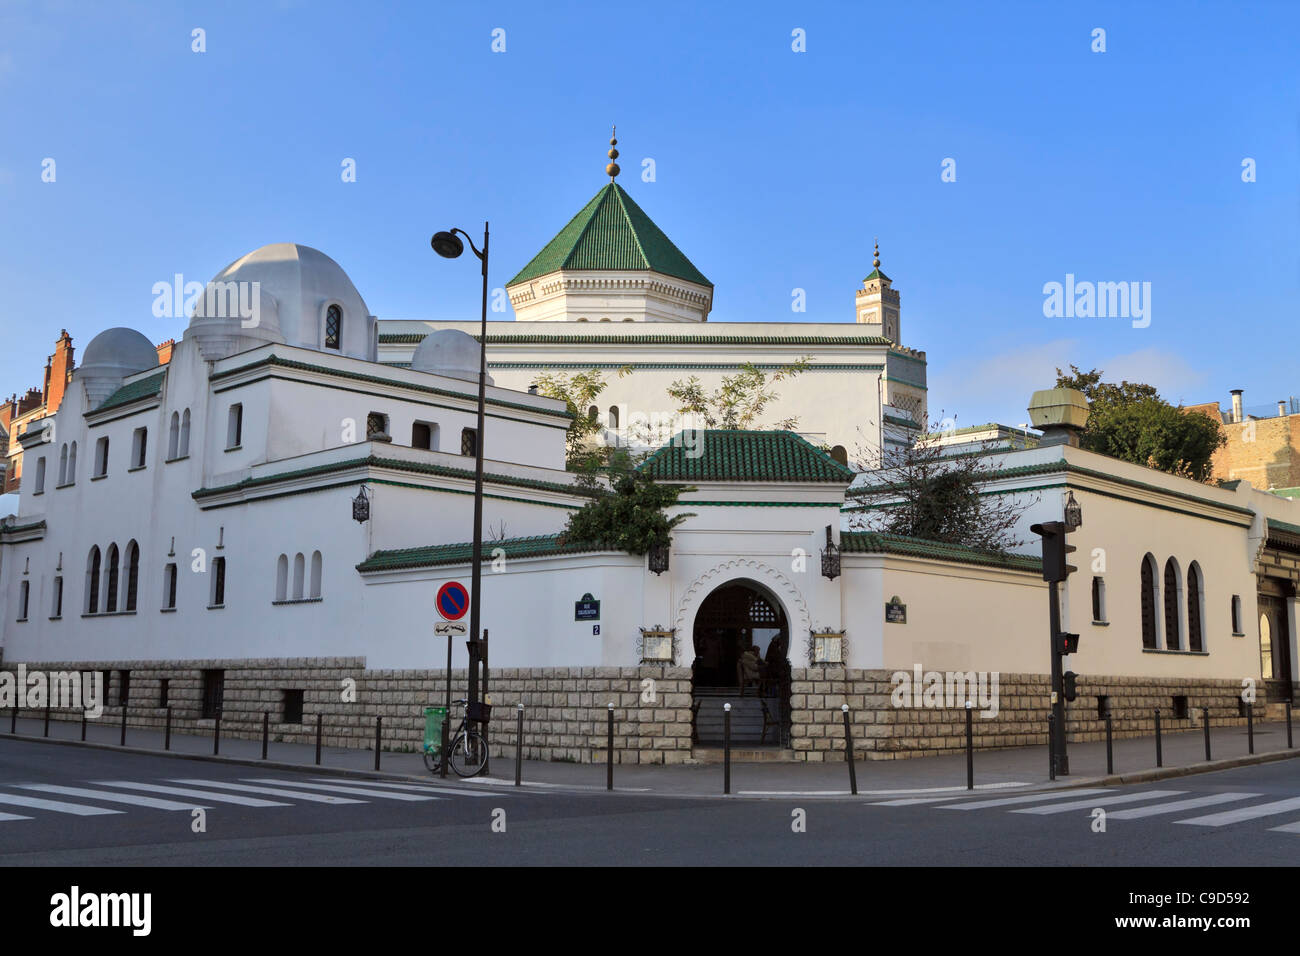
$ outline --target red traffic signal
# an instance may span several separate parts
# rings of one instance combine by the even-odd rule
[[[1067,656],[1077,652],[1079,641],[1079,634],[1060,632],[1056,636],[1056,653],[1062,656]]]

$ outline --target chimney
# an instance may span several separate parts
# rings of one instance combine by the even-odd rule
[[[169,364],[174,347],[174,339],[169,339],[156,345],[156,349],[159,365],[165,365]]]
[[[59,408],[74,367],[72,340],[64,328],[56,342],[55,352],[51,357],[47,382],[45,402],[48,414],[54,414]]]
[[[1243,389],[1233,389],[1230,393],[1232,397],[1232,412],[1231,423],[1239,423],[1243,420],[1242,401]]]
[[[1288,413],[1287,412],[1285,400],[1279,400],[1277,404],[1279,417],[1286,417]]]

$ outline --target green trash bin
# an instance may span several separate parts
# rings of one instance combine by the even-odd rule
[[[426,707],[424,711],[425,720],[424,739],[424,753],[440,757],[442,737],[442,729],[447,717],[447,707]]]

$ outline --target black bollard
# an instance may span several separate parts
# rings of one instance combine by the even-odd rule
[[[18,713],[18,705],[15,703],[11,712],[11,724],[10,731],[11,735],[16,733],[16,724]]]
[[[1163,766],[1160,711],[1158,707],[1154,710],[1156,757],[1156,765],[1158,769]]]
[[[221,713],[219,709],[215,716],[214,729],[214,744],[213,755],[219,755],[220,732],[221,718]]]
[[[321,763],[322,731],[322,715],[318,713],[317,717],[316,728],[315,763],[318,767]]]
[[[1253,712],[1253,703],[1247,704],[1248,736],[1248,743],[1249,753],[1253,755],[1254,751]]]
[[[380,771],[381,755],[382,727],[382,714],[376,717],[375,746],[375,752],[374,767],[375,771]]]
[[[607,712],[607,790],[612,792],[613,788],[614,759],[613,754],[614,726],[614,704],[609,702]]]
[[[83,710],[81,722],[81,740],[83,743],[86,739],[87,725],[87,713],[85,708],[83,705]]]
[[[170,748],[172,714],[172,709],[169,704],[166,708],[165,721],[165,733],[164,750],[169,752]]]
[[[1293,749],[1292,724],[1292,704],[1289,699],[1285,704],[1287,735],[1287,743],[1288,749]]]
[[[126,742],[127,708],[126,704],[122,703],[122,715],[120,727],[120,746],[124,746]]]
[[[51,709],[51,702],[47,699],[44,715],[44,725],[43,736],[48,738],[49,734],[49,728]]]
[[[731,704],[727,702],[724,706],[724,794],[730,794],[730,756]]]
[[[269,712],[264,711],[263,718],[262,750],[261,759],[266,760],[268,757],[269,731]]]
[[[524,704],[518,703],[517,709],[516,748],[515,775],[515,786],[521,786],[522,768],[522,745]]]
[[[1049,712],[1048,719],[1048,742],[1049,764],[1049,780],[1054,781],[1056,778],[1056,764],[1054,743],[1055,733],[1055,714]]]
[[[842,708],[845,737],[845,752],[848,765],[851,791],[852,796],[858,794],[853,749],[853,744],[848,705],[844,704]]]
[[[967,767],[967,790],[974,790],[973,742],[973,706],[971,701],[966,701],[966,745]]]
[[[1209,707],[1202,707],[1202,714],[1204,738],[1205,759],[1208,763],[1212,759],[1211,752],[1211,743],[1210,724]]]
[[[1107,766],[1107,775],[1114,775],[1113,752],[1113,728],[1112,717],[1108,711],[1105,718],[1106,728],[1106,744]]]

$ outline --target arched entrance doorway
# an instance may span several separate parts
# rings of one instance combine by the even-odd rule
[[[729,582],[715,589],[701,604],[694,621],[693,702],[693,737],[701,745],[721,744],[723,737],[723,704],[732,703],[731,736],[733,745],[788,747],[790,675],[789,655],[790,633],[788,621],[780,601],[762,585],[746,580]]]

